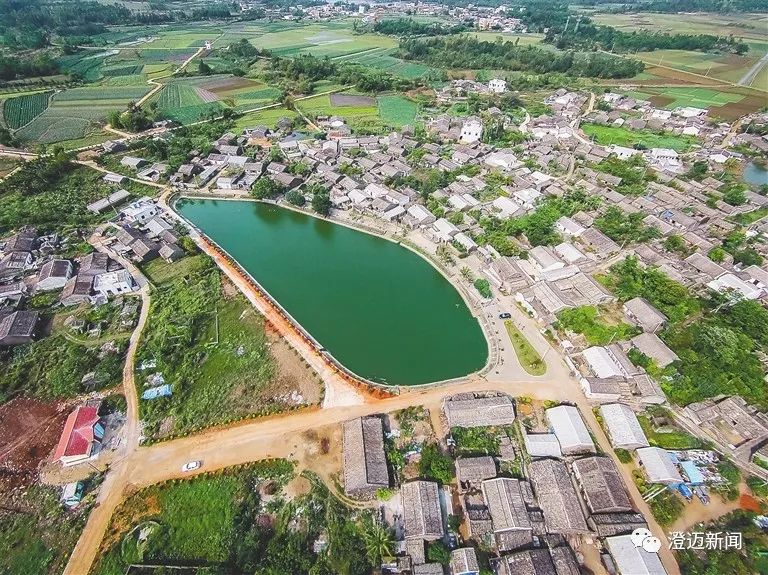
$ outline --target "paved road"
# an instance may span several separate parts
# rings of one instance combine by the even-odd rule
[[[766,53],[760,60],[753,65],[750,70],[736,83],[741,86],[751,86],[755,78],[762,68],[768,64],[768,53]],[[768,86],[758,86],[755,88],[762,90],[768,90]]]

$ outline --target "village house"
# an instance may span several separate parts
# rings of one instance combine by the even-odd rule
[[[413,538],[425,540],[437,540],[444,536],[443,520],[439,497],[439,488],[437,483],[429,481],[417,480],[405,483],[401,487],[401,493],[403,509],[403,516],[406,539]]]
[[[667,346],[661,340],[658,336],[652,333],[642,333],[630,339],[631,345],[648,357],[654,360],[657,365],[663,368],[679,359],[677,355]]]
[[[643,447],[648,447],[649,443],[633,410],[627,405],[618,403],[601,405],[599,409],[610,440],[614,448],[633,450]]]
[[[72,263],[68,260],[58,259],[54,259],[44,263],[39,272],[35,289],[39,291],[46,291],[62,289],[73,274],[73,268]]]
[[[641,297],[635,297],[625,302],[623,306],[623,310],[628,317],[639,325],[645,332],[654,333],[660,330],[665,324],[668,318],[662,313]]]
[[[588,510],[591,514],[629,512],[633,511],[632,503],[624,485],[624,481],[614,463],[609,457],[594,456],[578,459],[572,463],[573,474],[581,488]]]
[[[470,547],[464,547],[451,551],[450,564],[451,575],[479,575],[479,566],[476,554],[474,548]]]
[[[3,316],[0,320],[0,346],[8,346],[24,344],[32,342],[34,338],[38,321],[38,312],[34,311],[16,311]]]
[[[455,464],[457,481],[460,489],[465,490],[481,484],[484,480],[492,478],[496,476],[496,464],[494,460],[491,456],[481,456],[477,457],[466,457],[456,459]]]
[[[374,415],[345,422],[343,426],[343,452],[344,490],[347,495],[363,498],[371,498],[375,496],[377,489],[389,488],[389,477],[384,449],[384,441],[382,420]]]
[[[545,410],[546,417],[553,432],[556,436],[560,445],[561,452],[566,455],[589,452],[594,452],[595,448],[594,444],[577,408],[573,406],[566,405],[562,405]]]
[[[531,462],[529,466],[529,473],[537,499],[543,512],[547,530],[549,533],[576,534],[588,533],[588,528],[582,510],[578,495],[572,483],[565,463],[552,459],[540,459]]]
[[[680,474],[667,451],[657,447],[645,447],[637,450],[636,452],[639,458],[640,465],[643,469],[649,482],[653,483],[670,484],[681,483],[683,480]]]
[[[459,394],[445,399],[443,406],[444,412],[450,427],[469,427],[510,425],[514,423],[515,417],[514,403],[508,395],[502,394],[480,397],[476,397],[471,394]]]
[[[482,485],[483,497],[491,516],[493,531],[497,547],[501,551],[508,551],[526,547],[532,543],[533,539],[532,525],[521,489],[521,481],[517,479],[505,478],[497,478],[484,481]]]
[[[658,554],[646,551],[641,547],[636,546],[631,535],[621,535],[606,538],[606,546],[611,555],[614,564],[618,573],[625,574],[652,575],[667,575],[667,571],[664,568]]]
[[[98,414],[98,407],[86,405],[77,407],[68,417],[53,456],[53,460],[62,463],[65,467],[79,463],[88,459],[96,452],[105,433]]]

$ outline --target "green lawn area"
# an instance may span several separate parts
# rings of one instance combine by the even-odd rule
[[[585,335],[589,346],[603,345],[628,339],[641,331],[629,324],[623,322],[615,323],[602,320],[600,310],[593,306],[581,306],[575,308],[565,309],[558,314],[558,327]]]
[[[670,134],[668,133],[661,134],[646,130],[630,130],[620,127],[596,125],[598,124],[582,124],[581,128],[588,137],[599,144],[608,146],[613,144],[621,146],[630,147],[638,143],[648,148],[670,148],[679,152],[688,151],[697,141],[695,137]]]
[[[530,343],[510,319],[504,322],[504,323],[517,357],[521,365],[527,373],[535,376],[539,376],[546,373],[546,364]]]
[[[659,432],[654,429],[648,416],[639,414],[638,419],[643,430],[651,445],[667,449],[679,450],[682,449],[697,449],[706,447],[706,443],[682,430],[678,429],[667,432]]]
[[[650,100],[655,97],[664,99],[656,104],[664,108],[671,109],[688,106],[704,108],[719,107],[727,104],[740,102],[744,99],[744,95],[714,88],[695,87],[649,88],[626,92],[626,95],[637,99]]]

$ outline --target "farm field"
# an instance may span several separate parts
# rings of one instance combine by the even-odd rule
[[[696,142],[696,138],[689,136],[681,136],[670,134],[660,134],[647,130],[630,130],[619,127],[590,124],[584,124],[580,127],[586,135],[599,144],[604,145],[610,145],[614,144],[620,146],[631,147],[635,144],[641,144],[648,148],[670,148],[680,152],[688,151]]]
[[[347,105],[334,105],[329,95],[325,95],[303,100],[297,104],[306,115],[311,116],[325,115],[326,116],[341,116],[351,121],[358,119],[379,119],[379,114],[375,101],[370,102],[370,105],[363,104]]]
[[[37,93],[24,95],[6,99],[2,103],[2,123],[9,128],[14,130],[18,129],[27,124],[47,109],[52,92],[39,92]]]
[[[136,101],[149,91],[149,86],[108,87],[92,86],[67,90],[54,95],[48,108],[28,124],[18,131],[17,135],[22,142],[50,144],[66,140],[76,140],[84,137],[113,110],[125,110],[130,102]]]
[[[730,87],[718,89],[714,87],[669,87],[661,88],[643,87],[637,90],[625,92],[630,96],[638,99],[647,100],[657,107],[672,109],[683,106],[690,106],[709,109],[711,113],[726,120],[734,120],[746,114],[756,111],[765,105],[765,98],[760,96],[758,92],[743,88]]]
[[[184,124],[200,120],[213,111],[219,111],[225,108],[231,108],[239,112],[271,104],[277,102],[282,94],[281,90],[256,81],[229,75],[220,75],[196,78],[173,80],[168,81],[163,89],[151,98],[149,102],[157,102],[158,108],[166,117]]]
[[[292,119],[296,117],[297,113],[292,110],[289,110],[283,107],[272,108],[248,113],[235,119],[234,130],[239,133],[242,129],[262,125],[271,128],[275,128],[278,121],[284,118]]]
[[[705,53],[694,51],[662,50],[637,54],[638,58],[650,64],[657,64],[662,56],[664,65],[700,74],[707,74],[712,77],[729,82],[737,82],[768,50],[765,33],[768,28],[768,17],[764,14],[682,14],[630,13],[628,14],[594,14],[590,15],[597,23],[612,26],[624,31],[629,32],[640,29],[672,34],[708,34],[716,36],[730,36],[745,41],[750,47],[749,52],[742,56],[730,54]],[[753,82],[752,87],[765,89],[766,83]]]
[[[384,121],[393,125],[400,126],[411,124],[415,121],[418,111],[418,105],[410,99],[397,95],[386,95],[378,97],[378,107],[380,116]]]
[[[764,40],[766,26],[768,26],[768,16],[761,14],[689,14],[635,13],[625,13],[621,14],[591,14],[590,18],[600,24],[609,25],[625,31],[644,29],[659,32],[683,34],[709,34],[717,36],[732,35],[738,38]]]
[[[747,55],[741,56],[733,54],[722,54],[680,50],[657,50],[650,52],[639,52],[634,56],[646,63],[652,65],[663,65],[733,83],[738,82],[761,57],[765,53],[754,53],[750,51]]]

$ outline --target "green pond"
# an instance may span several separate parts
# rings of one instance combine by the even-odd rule
[[[182,199],[175,205],[178,212],[227,251],[323,346],[340,362],[359,376],[391,385],[416,385],[463,376],[482,368],[487,360],[488,347],[480,326],[454,287],[435,269],[418,255],[389,241],[287,209],[256,202]]]

